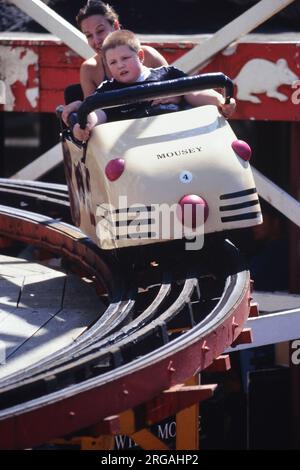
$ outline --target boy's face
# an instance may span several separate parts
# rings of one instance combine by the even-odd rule
[[[122,45],[106,51],[105,57],[107,64],[114,79],[122,83],[132,83],[136,82],[142,71],[142,64],[144,56],[143,50],[138,51],[137,53],[128,47],[130,46]]]

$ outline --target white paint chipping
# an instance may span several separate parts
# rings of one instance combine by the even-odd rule
[[[38,103],[39,93],[39,87],[32,87],[34,88],[29,88],[27,89],[25,94],[27,99],[30,103],[33,108],[35,108],[36,107]]]
[[[15,99],[14,95],[12,91],[12,86],[19,81],[24,85],[26,85],[28,81],[28,76],[29,66],[33,65],[38,66],[38,55],[31,49],[23,47],[9,47],[0,45],[0,78],[5,83],[6,101],[4,108],[5,111],[12,111],[14,107]],[[36,107],[31,103],[35,103],[39,94],[39,90],[37,86],[36,98],[33,101],[33,95],[29,93],[29,96],[26,96],[31,106]]]

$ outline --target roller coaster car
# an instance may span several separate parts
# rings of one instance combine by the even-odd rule
[[[249,162],[251,151],[246,143],[237,139],[229,124],[219,113],[215,106],[204,106],[172,113],[107,123],[95,127],[88,142],[80,144],[73,138],[70,129],[63,132],[64,161],[74,223],[103,249],[109,249],[157,243],[165,241],[253,226],[262,222],[259,202]],[[120,90],[93,95],[85,100],[78,112],[78,122],[84,129],[88,113],[95,109],[109,107],[162,97],[179,95],[205,88],[225,88],[227,101],[233,93],[232,81],[223,74],[205,74],[180,79],[136,85]]]

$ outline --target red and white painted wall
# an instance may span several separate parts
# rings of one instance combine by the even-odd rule
[[[300,120],[300,37],[283,38],[274,36],[270,38],[262,35],[256,40],[251,38],[228,47],[212,59],[198,73],[222,71],[233,80],[236,86],[235,94],[238,103],[234,119],[279,120],[296,121]],[[47,39],[33,38],[10,38],[3,33],[0,37],[0,96],[2,110],[9,111],[54,112],[57,105],[63,103],[63,91],[66,86],[79,81],[79,68],[83,59],[74,52],[52,36],[46,35]],[[195,43],[183,41],[177,42],[150,43],[165,56],[170,64],[194,47]]]

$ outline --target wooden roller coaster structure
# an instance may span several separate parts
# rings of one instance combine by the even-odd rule
[[[197,373],[211,365],[228,367],[228,358],[220,356],[227,347],[238,341],[250,341],[249,332],[242,329],[251,309],[250,278],[236,248],[227,241],[220,242],[213,261],[209,253],[203,252],[195,264],[187,261],[183,270],[178,271],[178,266],[162,266],[139,272],[132,270],[126,281],[117,263],[97,247],[77,229],[64,222],[39,214],[21,210],[15,207],[0,206],[0,236],[12,238],[56,252],[81,266],[86,275],[94,277],[100,290],[108,293],[109,301],[107,308],[91,328],[81,335],[74,343],[26,369],[1,379],[0,446],[4,449],[18,449],[35,446],[61,436],[66,436],[86,428],[87,443],[108,448],[107,440],[95,440],[95,435],[129,434],[144,448],[166,448],[165,444],[145,430],[147,426],[194,405],[194,417],[198,402],[211,396],[216,386],[195,384]],[[66,187],[55,185],[48,185],[2,180],[0,185],[4,200],[17,206],[17,193],[37,204],[40,211],[46,213],[50,207],[62,216],[67,200]],[[197,426],[195,425],[191,438],[180,438],[180,426],[178,427],[177,448],[197,448]],[[147,303],[141,301],[141,290],[153,292]],[[140,416],[139,425],[133,424],[136,413]],[[183,386],[193,377],[194,386]]]

